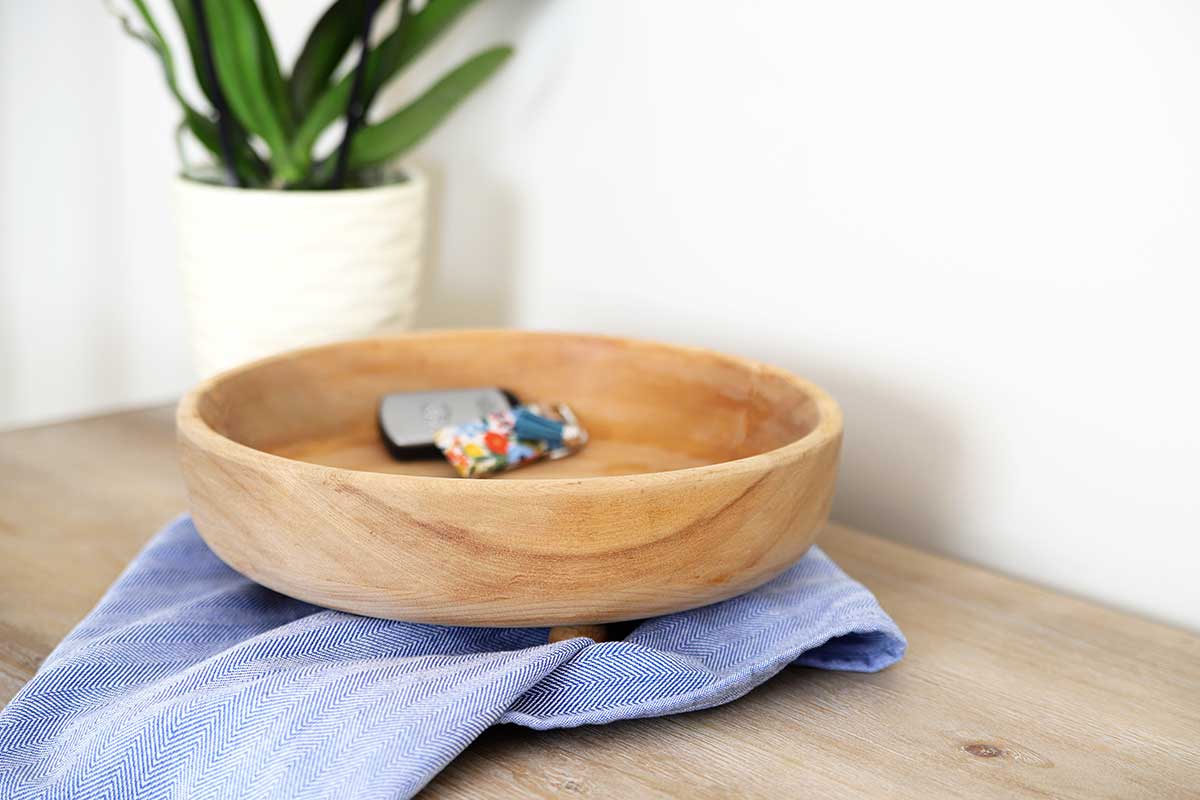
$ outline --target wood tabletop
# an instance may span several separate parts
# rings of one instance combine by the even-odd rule
[[[903,662],[875,676],[790,668],[729,706],[669,717],[545,733],[504,725],[489,730],[438,777],[422,795],[435,798],[584,797],[594,798],[879,797],[1200,798],[1200,638],[832,524],[820,542],[845,570],[873,590],[910,639],[910,651]],[[0,434],[0,702],[5,702],[32,676],[41,660],[86,612],[150,535],[187,505],[175,460],[172,409],[156,408]]]

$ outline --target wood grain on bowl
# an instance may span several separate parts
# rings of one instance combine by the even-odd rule
[[[669,613],[725,599],[753,588],[781,572],[807,550],[829,515],[842,430],[841,411],[822,389],[781,369],[704,350],[597,336],[509,331],[425,332],[341,343],[280,355],[218,375],[183,398],[177,414],[181,459],[197,527],[214,551],[235,569],[280,592],[332,608],[409,621],[488,626],[593,624]],[[592,440],[582,453],[487,479],[461,480],[441,461],[396,462],[386,453],[375,427],[376,403],[387,392],[489,385],[511,389],[522,399],[568,402],[588,429]]]

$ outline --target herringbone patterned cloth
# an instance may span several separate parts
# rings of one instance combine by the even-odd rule
[[[722,603],[645,622],[623,641],[598,644],[581,638],[548,645],[546,629],[477,629],[402,623],[325,610],[272,592],[233,572],[213,555],[184,516],[158,535],[0,715],[0,798],[186,798],[190,800],[241,798],[405,798],[415,793],[487,727],[503,721],[543,729],[683,712],[732,701],[791,663],[828,669],[876,671],[900,659],[906,641],[869,592],[815,548],[784,575],[753,592]]]

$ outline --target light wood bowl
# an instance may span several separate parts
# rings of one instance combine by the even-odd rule
[[[374,616],[421,622],[482,626],[584,625],[642,618],[709,604],[748,591],[782,572],[809,548],[829,513],[842,431],[841,411],[821,388],[778,368],[702,350],[599,336],[508,331],[425,332],[341,343],[270,357],[207,380],[180,401],[177,420],[181,458],[196,526],[213,550],[232,567],[272,589],[319,605]],[[585,450],[567,459],[535,464],[491,479],[458,479],[444,461],[395,462],[382,445],[376,427],[377,402],[390,391],[500,385],[524,399],[569,402],[592,437]]]

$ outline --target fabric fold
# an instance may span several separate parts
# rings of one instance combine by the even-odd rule
[[[185,515],[158,534],[0,715],[0,796],[10,798],[167,797],[206,798],[394,798],[411,796],[490,725],[505,721],[541,730],[682,712],[730,702],[792,663],[828,669],[875,672],[903,656],[905,638],[871,595],[815,547],[788,572],[755,591],[721,603],[644,622],[620,643],[574,639],[548,645],[546,629],[492,629],[425,625],[369,618],[320,608],[262,588],[224,565],[207,547]]]

